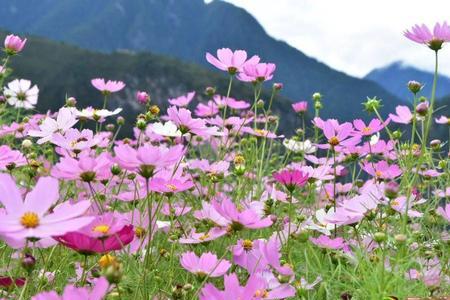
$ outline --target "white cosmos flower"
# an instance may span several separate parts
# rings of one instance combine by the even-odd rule
[[[8,83],[7,87],[5,87],[4,92],[4,96],[6,97],[9,104],[18,108],[33,109],[37,103],[39,90],[36,84],[31,88],[31,81],[23,79],[16,79]]]
[[[75,116],[73,108],[68,108],[64,107],[59,110],[56,120],[52,118],[48,117],[45,118],[41,125],[39,125],[39,130],[30,130],[28,135],[34,137],[41,137],[37,142],[38,144],[42,144],[52,139],[54,133],[65,133],[69,129],[73,127],[78,121]]]
[[[151,128],[154,133],[162,136],[175,137],[181,137],[182,135],[181,131],[180,131],[176,125],[176,124],[171,121],[168,121],[164,124],[159,122],[157,123],[152,124]]]
[[[369,142],[372,146],[378,143],[380,137],[380,133],[378,131],[377,133],[371,136],[370,138],[370,142]]]
[[[119,114],[122,110],[122,108],[118,108],[113,111],[110,111],[106,109],[95,109],[91,107],[90,107],[80,110],[82,111],[78,110],[75,111],[75,115],[80,118],[93,119],[100,119],[111,116]]]
[[[304,142],[298,141],[291,139],[284,139],[283,144],[285,147],[291,151],[296,153],[303,152],[307,154],[313,153],[316,151],[316,147],[312,144],[310,140],[305,140]]]

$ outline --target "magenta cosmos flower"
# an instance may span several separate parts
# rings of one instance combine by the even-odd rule
[[[195,91],[192,91],[185,95],[180,96],[176,98],[170,99],[168,101],[171,105],[180,107],[184,107],[188,106],[195,96]]]
[[[255,64],[259,63],[260,58],[258,56],[254,56],[247,60],[247,52],[243,50],[237,50],[233,52],[230,48],[222,48],[217,50],[217,58],[210,54],[211,53],[206,53],[206,60],[220,70],[227,71],[229,74],[234,75],[239,72],[241,72],[246,64]]]
[[[363,136],[367,136],[372,135],[378,132],[383,129],[386,124],[384,124],[378,119],[372,119],[368,125],[366,125],[361,119],[357,119],[353,121],[353,124],[358,133],[362,135]]]
[[[154,146],[146,144],[140,147],[136,150],[127,144],[122,144],[114,148],[116,162],[122,167],[131,171],[137,171],[143,178],[149,178],[153,176],[156,170],[173,165],[181,160],[184,154],[184,149],[183,145],[178,145],[168,148],[164,146]]]
[[[56,164],[52,170],[52,176],[62,179],[69,180],[81,180],[85,182],[99,181],[107,179],[111,177],[111,171],[110,171],[112,164],[109,153],[104,152],[94,158],[84,154],[77,159],[68,156],[61,157],[60,162]]]
[[[114,81],[110,80],[106,81],[102,78],[96,78],[91,80],[91,84],[98,90],[105,94],[117,92],[121,90],[125,87],[125,83],[121,81]]]
[[[340,124],[336,120],[332,120],[323,121],[323,123],[321,124],[324,135],[329,143],[320,145],[321,148],[327,149],[331,148],[334,149],[335,147],[342,146],[346,147],[353,146],[359,143],[361,138],[360,136],[352,136],[353,131],[353,127],[351,123],[347,122]]]
[[[20,192],[11,176],[6,174],[0,174],[0,195],[4,195],[0,200],[7,213],[0,218],[0,233],[6,236],[17,240],[28,238],[45,238],[57,235],[61,235],[71,231],[74,231],[90,223],[94,219],[91,217],[81,217],[87,210],[90,206],[90,201],[81,201],[76,204],[72,205],[67,202],[61,204],[52,209],[52,214],[49,210],[59,199],[58,181],[50,177],[42,177],[37,183],[34,189],[25,196],[25,200],[23,202]]]
[[[245,82],[262,82],[267,81],[272,79],[276,68],[276,65],[272,63],[260,63],[254,64],[248,63],[244,65],[243,70],[238,76],[238,79]]]
[[[450,26],[445,22],[441,25],[440,23],[436,23],[434,27],[433,32],[424,24],[420,25],[414,25],[411,29],[404,32],[404,36],[413,41],[422,44],[426,45],[433,50],[437,51],[441,49],[443,43],[450,41]]]
[[[344,239],[340,237],[335,238],[333,239],[325,235],[322,235],[317,238],[310,237],[309,239],[312,243],[321,248],[333,249],[337,250],[342,249],[349,251],[348,245],[346,245]]]
[[[303,113],[307,111],[308,105],[307,101],[302,101],[292,104],[292,106],[293,110],[298,113]]]
[[[226,220],[227,224],[231,230],[240,230],[244,228],[256,229],[268,227],[272,225],[272,221],[270,217],[262,218],[259,216],[257,212],[250,207],[242,210],[239,210],[233,202],[228,197],[224,197],[220,204],[215,198],[212,202],[212,207]]]
[[[61,236],[53,237],[59,242],[65,246],[86,255],[96,253],[106,253],[113,250],[120,250],[131,242],[135,235],[132,225],[129,225],[125,218],[115,213],[106,213],[106,214],[98,216],[87,225],[80,229],[79,230],[67,233]]]
[[[403,173],[402,172],[399,166],[395,164],[390,165],[385,161],[384,160],[376,163],[368,162],[364,163],[363,167],[362,167],[364,171],[373,176],[380,179],[393,179],[401,175]]]
[[[273,173],[273,176],[276,181],[285,186],[288,191],[293,192],[296,187],[300,187],[304,186],[307,182],[309,177],[308,178],[308,174],[303,172],[299,170],[281,170],[283,171]]]
[[[413,117],[413,115],[409,108],[406,106],[397,106],[396,109],[396,115],[394,114],[389,114],[389,117],[393,122],[403,124],[408,124],[412,121]]]
[[[108,281],[103,277],[95,280],[95,286],[91,289],[84,287],[76,287],[73,285],[69,285],[65,287],[63,294],[59,296],[56,291],[43,292],[38,294],[31,298],[31,300],[102,300],[106,295],[108,291],[109,285]]]
[[[228,271],[231,266],[230,262],[226,260],[219,260],[216,255],[210,252],[203,253],[199,258],[194,252],[187,252],[183,253],[180,259],[180,263],[184,269],[199,276],[217,277],[221,277]]]
[[[150,100],[150,95],[145,91],[137,91],[136,93],[136,97],[137,101],[141,104],[147,104]]]
[[[4,41],[5,50],[7,54],[12,55],[16,54],[22,51],[27,41],[27,39],[22,39],[18,36],[12,34],[7,36],[6,37]]]

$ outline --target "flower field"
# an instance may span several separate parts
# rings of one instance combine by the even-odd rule
[[[95,77],[90,83],[99,94],[90,107],[78,107],[75,94],[67,96],[64,105],[56,112],[37,113],[35,107],[39,100],[39,87],[26,79],[15,78],[10,63],[26,55],[27,39],[11,34],[5,38],[0,72],[0,299],[68,300],[133,299],[197,299],[208,300],[327,299],[450,299],[449,237],[450,205],[450,147],[447,136],[436,139],[432,130],[437,126],[450,128],[450,116],[440,115],[435,93],[438,82],[438,59],[450,37],[450,27],[445,21],[434,26],[416,25],[403,34],[409,40],[429,49],[431,63],[436,63],[432,95],[422,95],[422,84],[413,79],[404,85],[414,99],[413,105],[401,105],[385,117],[378,112],[386,99],[368,98],[361,106],[361,119],[341,121],[321,118],[321,113],[327,106],[326,97],[317,92],[308,100],[292,103],[300,126],[282,134],[277,130],[284,117],[272,115],[272,108],[284,84],[271,82],[276,70],[276,63],[263,63],[258,55],[250,55],[245,50],[218,49],[216,53],[206,53],[205,60],[228,77],[228,89],[221,91],[206,86],[202,95],[193,91],[167,101],[167,109],[160,108],[151,100],[152,91],[134,91],[136,102],[143,112],[136,117],[121,116],[122,108],[110,106],[110,94],[124,92],[127,83]],[[239,81],[253,87],[254,99],[242,99],[233,93],[233,85]],[[126,122],[133,122],[134,135],[125,137],[120,131]],[[271,91],[270,99],[260,99],[263,91]]]

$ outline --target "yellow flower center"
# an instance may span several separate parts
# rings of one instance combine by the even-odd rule
[[[365,133],[370,133],[371,132],[371,128],[370,127],[367,127],[363,128],[362,132]]]
[[[264,290],[256,290],[255,295],[255,297],[263,298],[267,298],[269,294],[267,290],[263,289]]]
[[[27,213],[23,214],[20,220],[21,223],[24,227],[29,228],[36,228],[39,224],[40,221],[38,216],[36,213],[32,212],[25,212]]]
[[[166,187],[172,191],[176,191],[177,190],[177,186],[176,186],[173,184],[166,184]]]
[[[253,246],[253,242],[250,240],[244,240],[242,243],[242,245],[244,249],[244,250],[248,251],[252,250]]]
[[[339,144],[339,139],[335,136],[331,138],[328,140],[328,142],[331,146],[335,146]]]
[[[109,254],[105,254],[99,259],[98,263],[102,269],[103,269],[111,265],[117,261],[116,257]]]
[[[263,136],[264,136],[268,133],[266,132],[268,131],[260,129],[256,129],[254,130],[256,134]]]
[[[93,229],[94,232],[102,233],[103,234],[107,234],[110,228],[108,225],[103,224],[101,225],[95,226]]]
[[[376,171],[375,174],[377,177],[382,177],[383,176],[383,172],[379,171]]]
[[[139,238],[141,238],[145,236],[146,231],[143,227],[137,226],[135,228],[135,235]]]
[[[199,240],[203,241],[209,238],[211,236],[207,233],[205,233],[205,234],[199,237]]]

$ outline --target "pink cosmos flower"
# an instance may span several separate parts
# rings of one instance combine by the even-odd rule
[[[200,117],[211,117],[219,113],[219,109],[215,102],[211,101],[208,101],[207,104],[199,103],[196,108],[195,110],[195,114]]]
[[[32,297],[31,300],[100,300],[104,299],[108,291],[109,285],[108,281],[103,277],[95,280],[95,286],[91,289],[84,287],[77,287],[73,285],[69,285],[65,287],[63,294],[59,296],[56,291],[42,292]]]
[[[194,185],[192,181],[188,180],[182,180],[180,177],[179,179],[175,178],[171,178],[167,179],[159,177],[153,177],[149,182],[149,189],[152,191],[160,193],[168,193],[172,194],[174,193],[178,193],[191,189]]]
[[[4,44],[5,50],[9,55],[13,55],[18,53],[22,51],[27,41],[27,39],[22,39],[18,36],[10,34],[11,35],[7,35],[4,41]]]
[[[411,32],[410,30],[405,31],[404,36],[413,41],[417,43],[424,44],[430,48],[436,51],[441,49],[443,43],[450,41],[450,26],[445,22],[441,25],[440,23],[436,23],[434,27],[433,32],[424,24],[420,25],[416,25],[411,28]]]
[[[18,167],[27,164],[27,162],[25,158],[21,152],[17,150],[12,150],[9,146],[5,145],[1,145],[0,148],[0,170],[5,170],[12,167]]]
[[[129,253],[136,253],[141,249],[145,248],[149,240],[153,239],[156,232],[159,229],[157,223],[155,216],[157,211],[152,212],[152,224],[151,228],[152,234],[149,234],[150,232],[149,220],[147,212],[141,213],[138,209],[134,209],[128,213],[124,216],[129,223],[133,225],[134,233],[135,237],[129,245]]]
[[[362,167],[364,171],[373,176],[380,179],[393,179],[401,175],[403,173],[402,172],[399,166],[395,164],[390,165],[385,161],[384,160],[376,163],[369,162],[365,162]]]
[[[247,52],[243,50],[237,50],[233,52],[230,48],[222,48],[217,50],[217,58],[210,54],[211,53],[206,53],[206,60],[217,68],[221,70],[226,71],[230,74],[233,75],[243,70],[244,65],[249,64],[255,64],[259,63],[260,58],[258,56],[254,56],[247,60]]]
[[[145,178],[149,178],[153,176],[155,172],[162,168],[170,166],[180,161],[184,154],[184,145],[178,145],[168,148],[164,146],[154,146],[146,144],[138,148],[137,150],[126,144],[122,144],[115,147],[114,149],[116,162],[122,167],[131,171],[136,171]]]
[[[252,135],[254,136],[272,139],[285,137],[282,135],[279,136],[274,133],[264,129],[255,129],[250,127],[244,126],[241,129],[241,131]]]
[[[176,98],[170,99],[168,101],[171,105],[180,107],[184,107],[188,106],[195,96],[195,92],[193,91],[185,95],[180,96]]]
[[[293,104],[292,105],[293,110],[298,113],[303,113],[307,111],[308,106],[308,102],[306,101],[301,101]]]
[[[78,122],[72,109],[63,107],[59,111],[56,120],[52,118],[48,117],[45,118],[41,125],[39,125],[39,130],[30,130],[28,133],[29,136],[35,137],[39,137],[38,144],[42,144],[51,140],[55,133],[59,132],[63,134],[69,129],[71,128]]]
[[[136,97],[137,101],[141,104],[147,104],[150,100],[150,96],[147,92],[143,91],[137,91],[136,93]]]
[[[372,119],[368,125],[366,127],[366,125],[361,119],[353,120],[353,124],[358,133],[362,135],[363,136],[367,136],[372,135],[378,132],[384,128],[386,124],[387,123],[383,124],[379,119]]]
[[[70,128],[63,134],[58,132],[52,136],[51,142],[65,150],[75,153],[79,153],[97,146],[102,143],[102,139],[100,135],[94,135],[93,131],[88,129],[84,129],[80,132],[78,129]]]
[[[194,229],[186,236],[182,236],[179,240],[180,245],[181,244],[197,244],[206,243],[208,242],[216,239],[227,234],[227,233],[226,229],[217,227],[214,227],[207,232],[202,233],[198,232]]]
[[[211,163],[208,160],[204,159],[197,159],[189,161],[189,167],[193,169],[198,169],[202,171],[211,175],[217,175],[221,174],[226,175],[228,174],[228,170],[230,166],[230,163],[226,161],[219,161]]]
[[[317,238],[311,237],[309,239],[312,243],[321,248],[333,249],[335,250],[344,249],[345,251],[349,251],[348,244],[347,246],[343,238],[339,237],[333,239],[325,235],[322,235]]]
[[[39,179],[34,189],[25,196],[25,200],[23,200],[20,192],[11,176],[6,174],[0,174],[0,195],[7,195],[7,197],[0,197],[0,201],[5,208],[6,212],[0,219],[0,234],[16,239],[37,238],[37,239],[50,237],[56,235],[61,235],[78,229],[90,223],[93,219],[92,217],[81,217],[87,210],[90,206],[90,201],[81,201],[73,205],[67,202],[60,204],[53,208],[51,213],[49,210],[59,199],[58,181],[50,177],[43,177]]]
[[[328,143],[326,144],[319,145],[321,148],[326,149],[340,147],[345,146],[343,147],[354,146],[360,142],[360,136],[352,136],[353,131],[353,127],[351,123],[345,122],[347,123],[339,124],[336,120],[330,119],[332,120],[323,121],[323,123],[321,124],[324,135],[326,138]]]
[[[181,132],[183,134],[189,133],[200,136],[207,137],[211,135],[217,135],[217,130],[210,128],[206,126],[206,121],[202,119],[192,118],[192,115],[190,111],[184,108],[179,108],[172,106],[167,110],[168,120],[170,120],[177,125],[178,128]]]
[[[436,123],[441,124],[445,124],[450,125],[450,118],[445,116],[440,116],[440,117],[435,119]]]
[[[91,157],[88,155],[82,155],[77,159],[67,156],[61,157],[60,162],[56,164],[52,170],[52,176],[62,179],[69,180],[81,180],[85,182],[99,181],[111,178],[111,171],[110,171],[112,164],[110,154],[106,152],[104,152],[95,157]]]
[[[281,170],[283,171],[273,173],[273,176],[276,181],[285,186],[288,191],[292,192],[296,187],[300,187],[304,186],[307,182],[309,178],[307,174],[302,171],[298,170],[292,170],[286,169],[288,170]]]
[[[224,96],[216,95],[212,98],[219,107],[224,107],[228,106],[232,109],[239,110],[246,109],[250,107],[249,103],[243,100],[237,100],[231,97],[227,98]]]
[[[244,65],[243,70],[238,76],[238,79],[245,82],[261,82],[270,80],[273,78],[273,74],[276,68],[276,65],[272,63],[260,63],[254,64],[248,63]]]
[[[224,197],[220,204],[215,198],[212,202],[213,207],[226,221],[231,230],[240,230],[244,228],[256,229],[268,227],[272,225],[272,221],[270,217],[262,218],[258,215],[256,211],[251,208],[247,208],[242,210],[238,210],[235,204],[228,197]]]
[[[448,203],[444,206],[446,207],[439,207],[437,210],[436,208],[436,212],[444,218],[449,222],[450,222],[450,203]]]
[[[229,275],[225,275],[224,280],[224,291],[218,290],[213,284],[209,283],[205,285],[201,292],[200,296],[200,300],[229,300],[233,299],[246,300],[254,300],[263,298],[263,296],[267,296],[265,293],[265,281],[256,274],[253,274],[248,280],[246,286],[241,286],[238,279],[237,274],[233,273]],[[257,297],[254,295],[258,295]]]
[[[102,253],[106,253],[113,250],[120,250],[131,242],[134,238],[135,234],[132,225],[128,225],[125,218],[116,213],[107,213],[103,215],[96,216],[95,219],[85,226],[76,231],[72,231],[54,238],[63,245],[83,254]]]
[[[101,78],[96,78],[91,80],[91,83],[95,88],[103,93],[107,93],[105,94],[117,92],[121,90],[125,87],[125,83],[121,81],[115,81],[109,80],[105,82],[105,79]]]
[[[403,124],[408,124],[412,121],[413,117],[413,115],[410,110],[407,106],[397,106],[396,109],[396,115],[392,114],[389,114],[389,117],[393,122]]]
[[[186,203],[182,202],[175,202],[175,203],[168,204],[170,203],[165,203],[161,209],[161,213],[166,216],[180,216],[185,215],[191,211],[192,207],[188,206]]]
[[[208,252],[204,253],[199,257],[193,252],[186,252],[181,255],[180,259],[180,263],[184,269],[199,276],[217,277],[221,277],[228,271],[231,266],[230,262],[226,260],[219,260],[215,254]]]
[[[409,217],[422,217],[423,213],[420,212],[413,209],[413,206],[424,203],[427,201],[424,199],[418,199],[417,200],[415,196],[410,196],[410,200],[408,202],[406,196],[400,196],[390,202],[391,207],[395,210],[402,214],[405,214],[407,210],[407,212]]]

